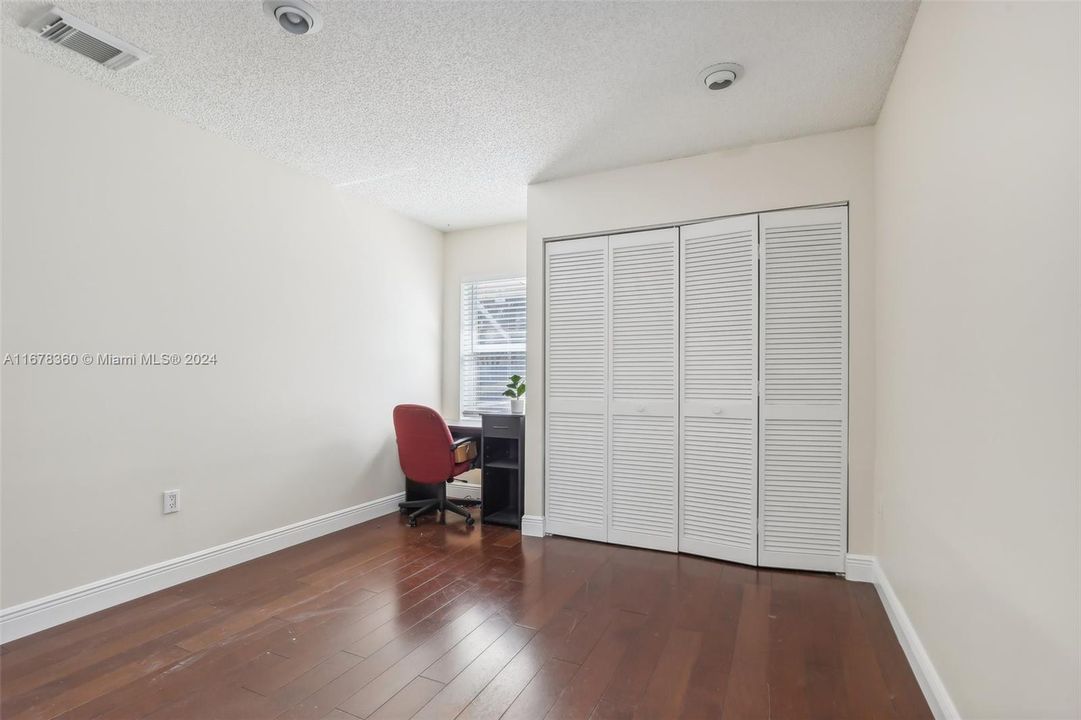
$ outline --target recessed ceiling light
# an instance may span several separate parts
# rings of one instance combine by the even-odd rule
[[[264,12],[275,19],[282,28],[291,34],[300,35],[317,33],[321,28],[323,23],[321,13],[312,5],[304,0],[264,0],[263,5]]]
[[[743,67],[735,63],[720,63],[709,66],[700,73],[699,78],[707,90],[714,91],[726,89],[736,82],[743,75]]]

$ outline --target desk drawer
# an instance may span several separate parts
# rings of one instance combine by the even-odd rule
[[[521,439],[523,435],[524,416],[520,415],[482,415],[483,435],[487,437],[492,437]]]

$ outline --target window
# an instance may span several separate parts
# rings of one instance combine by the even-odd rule
[[[526,285],[524,277],[461,283],[460,411],[463,416],[489,412],[506,411],[508,399],[502,395],[509,377],[516,374],[525,377],[526,361]]]

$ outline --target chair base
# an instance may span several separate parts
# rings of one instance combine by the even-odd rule
[[[416,527],[419,516],[435,511],[439,512],[439,521],[445,524],[445,513],[449,511],[464,517],[467,526],[473,526],[475,522],[470,512],[463,507],[447,500],[445,483],[441,484],[438,498],[413,501],[404,501],[399,503],[399,511],[404,514],[408,510],[415,510],[408,516],[408,524],[412,527]]]

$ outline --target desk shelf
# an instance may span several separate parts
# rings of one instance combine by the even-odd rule
[[[524,508],[524,415],[486,414],[482,416],[482,522],[519,528]]]
[[[515,528],[520,528],[520,517],[515,510],[506,509],[494,512],[484,517],[482,521],[486,524],[492,524],[512,527]]]

